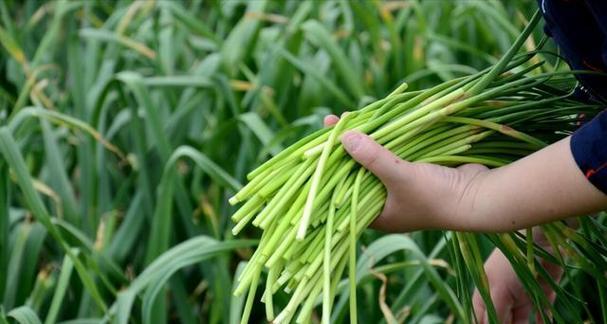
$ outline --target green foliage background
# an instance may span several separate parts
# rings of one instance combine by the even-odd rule
[[[238,323],[243,300],[231,296],[233,279],[253,250],[257,233],[252,229],[235,239],[230,233],[232,208],[226,199],[240,187],[247,172],[301,136],[321,127],[322,116],[357,108],[390,92],[399,82],[406,81],[416,90],[489,66],[507,49],[536,8],[535,1],[460,0],[394,1],[264,1],[210,1],[8,0],[0,2],[0,152],[0,299],[3,311],[0,320],[24,323],[68,321],[72,323],[129,322]],[[454,275],[460,270],[448,250],[450,234],[427,232],[388,236],[369,230],[361,241],[359,300],[361,323],[385,321],[378,301],[385,303],[396,317],[409,323],[465,322],[473,287],[471,279]],[[595,259],[562,283],[572,296],[566,302],[571,320],[601,318],[583,301],[588,282],[599,289],[599,306],[605,309],[602,243],[582,241]],[[337,303],[335,321],[346,320],[346,294]],[[264,322],[261,302],[253,309],[253,322]],[[387,273],[386,294],[380,293],[383,282],[370,273]],[[602,218],[597,219],[592,229],[596,240],[600,240]],[[493,245],[479,235],[484,256]],[[587,274],[599,273],[596,281]]]

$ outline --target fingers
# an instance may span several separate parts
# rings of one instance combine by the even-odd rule
[[[328,115],[324,117],[323,123],[325,127],[329,127],[335,125],[340,119],[341,118],[345,117],[345,116],[350,113],[348,111],[341,113],[341,117],[339,117],[333,114]]]
[[[333,126],[334,125],[339,121],[339,117],[338,117],[335,115],[332,114],[330,115],[325,116],[323,122],[325,127]]]
[[[374,174],[387,186],[396,182],[394,181],[402,181],[406,175],[403,169],[411,165],[407,162],[402,160],[391,152],[371,139],[366,135],[356,131],[348,131],[342,135],[341,140],[347,152],[359,163]]]
[[[486,324],[484,319],[486,311],[485,309],[485,305],[477,289],[475,291],[472,299],[474,314],[478,324]]]
[[[501,251],[496,249],[489,257],[485,263],[485,269],[489,282],[491,299],[495,307],[499,322],[516,324],[521,323],[528,323],[529,316],[533,311],[533,304],[508,261]],[[484,302],[478,291],[475,291],[472,299],[474,310],[474,314],[479,323],[488,324],[488,319],[486,307]],[[557,265],[553,264],[548,264],[543,266],[557,282],[562,274],[562,269]],[[548,299],[553,302],[556,295],[547,282],[543,280],[540,283]],[[550,313],[548,309],[547,313],[550,318]]]
[[[511,313],[512,313],[511,323],[514,324],[523,324],[531,322],[529,321],[531,313],[532,315],[533,309],[533,305],[531,301],[529,301],[529,302],[517,307],[512,309]],[[538,323],[544,323],[544,321],[540,319],[540,320],[535,322]]]
[[[513,302],[509,294],[507,287],[502,287],[498,285],[497,287],[491,287],[490,295],[495,308],[496,313],[499,323],[511,323],[513,318]],[[472,302],[473,302],[474,314],[479,324],[489,324],[488,316],[485,304],[478,290],[475,290]]]

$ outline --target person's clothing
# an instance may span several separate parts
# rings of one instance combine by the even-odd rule
[[[607,73],[607,0],[537,0],[545,20],[545,31],[548,36],[552,37],[561,50],[562,54],[573,70],[588,70]],[[571,137],[571,149],[576,162],[588,180],[603,192],[607,194],[607,112],[604,112],[582,126]],[[607,102],[607,76],[578,75],[577,77],[581,84],[581,91],[591,98],[602,101]]]

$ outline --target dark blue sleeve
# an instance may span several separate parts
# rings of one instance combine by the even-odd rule
[[[598,189],[607,194],[607,111],[604,111],[588,123],[583,126],[574,133],[571,138],[571,151],[576,162],[588,180],[595,185]]]
[[[537,0],[546,21],[545,32],[554,39],[571,68],[575,70],[591,70],[599,72],[607,72],[607,0],[581,0],[573,1],[551,0]],[[577,164],[588,180],[600,190],[607,194],[607,112],[604,111],[575,132],[571,138],[571,151]],[[580,92],[595,100],[607,101],[607,78],[600,76],[585,76],[579,75],[578,78],[582,86]]]

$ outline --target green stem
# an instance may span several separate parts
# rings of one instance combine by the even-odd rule
[[[474,95],[481,92],[501,73],[502,73],[508,64],[512,59],[516,53],[522,46],[542,17],[540,12],[538,9],[534,14],[529,23],[517,38],[514,43],[497,63],[492,67],[490,71],[481,78],[469,91],[470,94]]]
[[[304,206],[303,214],[296,237],[297,240],[302,240],[305,236],[310,220],[313,209],[314,202],[323,173],[332,148],[338,136],[347,124],[350,118],[356,114],[354,113],[350,113],[341,119],[334,128],[329,137],[320,157],[314,174],[311,180],[311,185],[306,202]]]
[[[361,168],[357,174],[356,180],[354,186],[352,202],[352,209],[350,219],[350,238],[349,243],[350,247],[349,252],[349,270],[350,292],[350,323],[357,324],[357,311],[356,288],[356,237],[357,239],[356,228],[359,207],[358,206],[359,194],[362,176],[364,175],[365,170]]]
[[[331,308],[331,251],[333,228],[333,219],[335,215],[335,203],[338,192],[336,189],[333,193],[330,205],[329,214],[327,219],[324,250],[323,271],[323,292],[322,315],[322,323],[326,324],[330,324]],[[346,177],[342,178],[338,187],[344,185]]]

